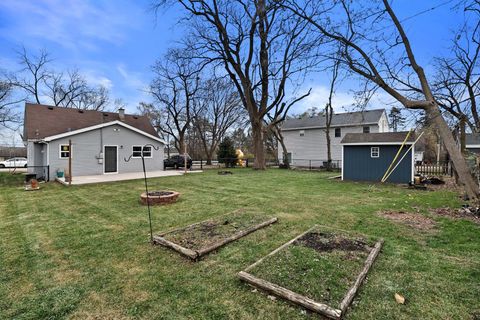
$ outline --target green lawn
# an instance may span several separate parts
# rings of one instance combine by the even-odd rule
[[[472,319],[480,313],[480,227],[469,221],[435,217],[437,224],[435,231],[419,231],[378,216],[378,210],[419,210],[425,215],[429,207],[458,206],[460,202],[455,194],[447,191],[430,192],[409,190],[393,186],[384,186],[326,180],[326,174],[319,173],[276,170],[258,172],[248,169],[237,169],[232,176],[218,176],[216,170],[185,176],[150,179],[151,189],[172,189],[182,193],[179,202],[173,205],[153,208],[153,228],[159,232],[215,217],[242,207],[254,207],[268,216],[278,216],[279,222],[240,239],[195,263],[173,251],[148,245],[148,225],[146,208],[139,204],[138,199],[143,187],[141,180],[116,183],[66,187],[53,183],[43,185],[41,191],[23,192],[18,178],[0,174],[0,319],[87,319],[155,318],[160,319],[305,319],[313,316],[278,299],[274,301],[238,280],[236,273],[315,224],[331,226],[385,239],[384,247],[347,315],[346,319]],[[407,298],[407,305],[397,305],[393,296],[397,291]]]

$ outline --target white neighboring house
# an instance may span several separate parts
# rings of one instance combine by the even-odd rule
[[[309,166],[316,167],[323,166],[327,159],[326,122],[325,114],[317,116],[287,119],[282,126],[282,132],[288,153],[288,157],[292,166]],[[387,115],[385,109],[376,109],[355,112],[339,113],[333,114],[330,128],[331,146],[331,155],[334,166],[341,167],[342,151],[342,147],[340,142],[347,133],[366,133],[389,132],[389,124]],[[278,149],[278,158],[283,160],[283,153],[280,143]]]

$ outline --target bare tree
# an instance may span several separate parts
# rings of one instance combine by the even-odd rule
[[[19,62],[23,69],[19,72],[23,75],[15,78],[11,81],[18,87],[24,90],[27,96],[28,97],[32,97],[37,104],[41,104],[43,92],[42,91],[46,81],[50,78],[50,72],[48,69],[48,65],[51,61],[49,55],[46,50],[41,50],[38,56],[29,55],[24,47],[18,52]]]
[[[109,100],[109,94],[107,89],[102,86],[92,86],[88,84],[84,76],[81,75],[77,69],[66,73],[53,71],[50,65],[52,61],[48,53],[44,49],[37,55],[29,55],[24,47],[18,52],[19,62],[22,68],[16,77],[11,77],[10,82],[25,92],[25,100],[31,99],[38,104],[52,104],[55,106],[91,110],[102,110],[107,107]]]
[[[282,150],[282,164],[285,169],[290,167],[288,156],[288,151],[284,139],[281,128],[282,125],[286,119],[287,115],[286,112],[278,113],[275,112],[267,114],[267,119],[263,121],[265,121],[265,131],[269,133],[275,137],[277,144],[280,143]],[[289,100],[285,99],[281,103],[281,108],[285,110],[290,110],[293,105],[310,95],[312,89],[309,89],[308,92],[296,98],[290,99]],[[315,113],[316,108],[313,108],[313,109]]]
[[[332,157],[331,156],[331,142],[330,131],[334,110],[333,112],[332,99],[335,92],[335,87],[339,72],[340,60],[335,59],[332,69],[332,77],[330,81],[329,94],[326,106],[325,107],[325,130],[327,146],[327,170],[331,170]]]
[[[229,79],[221,78],[213,78],[202,83],[201,98],[197,115],[193,122],[194,127],[197,132],[207,160],[207,164],[211,164],[212,158],[220,142],[225,136],[228,130],[236,125],[241,125],[246,115],[244,111],[241,107],[241,103],[237,92],[233,85]]]
[[[320,43],[312,40],[308,31],[310,25],[284,9],[275,1],[260,0],[256,1],[245,0],[231,1],[203,0],[182,0],[178,1],[156,0],[155,10],[159,10],[170,4],[180,4],[186,13],[192,35],[187,45],[200,61],[208,62],[222,67],[233,82],[237,90],[243,106],[248,112],[254,143],[255,160],[254,169],[266,169],[264,145],[265,118],[269,113],[274,121],[280,121],[288,111],[288,104],[282,103],[285,97],[288,85],[294,83],[296,77],[301,77],[305,71],[310,69],[316,59],[312,58],[312,52],[317,49]],[[269,122],[268,127],[274,126],[277,122]]]
[[[24,99],[15,98],[13,93],[14,89],[14,85],[6,78],[0,78],[0,127],[6,127],[11,128],[11,124],[19,124],[20,120],[19,114],[15,110],[15,106]]]
[[[143,115],[147,116],[154,127],[163,136],[163,132],[159,131],[162,125],[162,114],[160,109],[156,108],[156,106],[152,103],[142,102],[141,101],[137,107],[138,112],[142,115]]]
[[[102,86],[89,86],[85,78],[80,74],[78,70],[74,70],[67,73],[68,74],[60,73],[50,72],[48,78],[45,82],[45,85],[48,89],[46,93],[50,98],[55,106],[57,106],[88,110],[103,110],[109,102],[109,94],[107,89]]]
[[[470,11],[474,13],[476,23],[472,26],[464,25],[455,37],[453,43],[451,51],[454,55],[450,58],[436,58],[437,80],[434,84],[434,93],[441,108],[446,111],[457,120],[460,133],[461,150],[465,152],[465,134],[467,126],[473,133],[480,133],[480,117],[478,109],[478,100],[480,96],[480,11],[471,10],[475,7],[470,7]],[[480,3],[476,5],[480,10]]]
[[[281,167],[286,169],[290,168],[290,160],[288,156],[288,152],[281,129],[283,122],[281,122],[276,125],[270,127],[271,133],[274,136],[277,143],[277,151],[278,149],[278,143],[282,149],[282,162]]]
[[[191,125],[198,102],[197,102],[200,81],[198,68],[192,64],[191,58],[186,58],[181,50],[175,49],[170,49],[165,58],[158,61],[153,68],[155,76],[150,87],[150,92],[161,109],[160,114],[164,114],[161,120],[160,131],[174,138],[175,146],[180,153],[184,152],[185,148],[185,140],[187,131]]]
[[[423,68],[416,60],[412,46],[402,24],[395,14],[388,1],[382,0],[381,6],[374,2],[368,3],[352,2],[347,0],[318,2],[313,0],[309,0],[301,3],[290,2],[286,7],[313,26],[319,34],[329,39],[334,43],[342,47],[340,59],[353,73],[359,75],[374,86],[382,89],[402,104],[405,108],[425,110],[430,120],[438,130],[444,145],[452,161],[460,182],[464,185],[467,195],[472,199],[478,199],[480,194],[478,185],[474,180],[463,156],[458,148],[448,125],[443,117],[438,103],[432,91],[430,83]]]

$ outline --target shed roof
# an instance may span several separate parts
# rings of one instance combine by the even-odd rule
[[[45,105],[26,103],[25,107],[24,126],[24,140],[35,139],[39,139],[85,128],[113,121],[120,121],[119,113],[88,110],[82,110],[70,108],[56,107]],[[125,115],[124,123],[158,138],[158,134],[152,125],[148,117],[126,114]]]
[[[376,109],[374,110],[367,110],[355,112],[341,113],[337,113],[332,115],[332,119],[331,124],[332,127],[339,126],[355,125],[370,124],[376,124],[380,119],[382,115],[385,111],[385,109]],[[282,126],[282,130],[293,130],[303,128],[326,128],[326,119],[325,115],[317,115],[319,116],[307,117],[303,117],[299,119],[295,118],[291,118],[286,120]]]
[[[344,137],[341,142],[343,144],[368,144],[370,143],[375,144],[379,144],[383,143],[388,144],[401,144],[405,139],[408,133],[409,132],[386,132],[384,133],[347,133]],[[413,132],[409,137],[407,141],[408,144],[412,144],[415,140],[415,135]]]

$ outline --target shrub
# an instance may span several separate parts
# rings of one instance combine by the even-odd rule
[[[225,163],[226,168],[227,167],[234,167],[237,161],[237,154],[236,154],[233,142],[229,137],[227,137],[223,139],[223,140],[219,145],[219,147],[217,153],[217,158],[220,164],[221,163]]]

